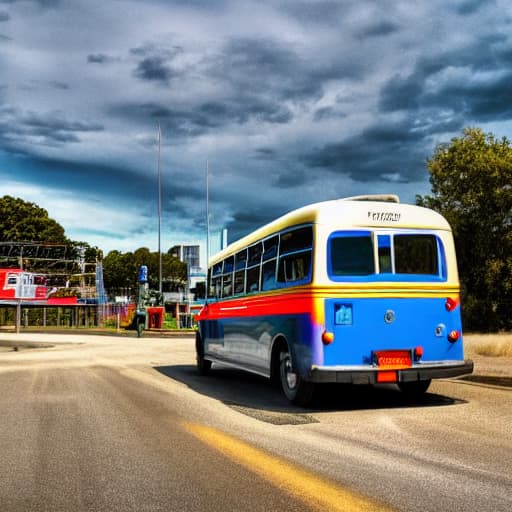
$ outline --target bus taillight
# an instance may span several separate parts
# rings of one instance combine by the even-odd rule
[[[328,345],[332,343],[334,340],[334,334],[333,332],[325,331],[322,334],[322,343],[323,341],[324,345]]]
[[[458,295],[453,297],[448,297],[446,300],[445,306],[447,311],[450,312],[454,310],[460,303],[460,298]]]
[[[460,337],[460,332],[457,330],[452,330],[448,335],[448,339],[451,343],[455,343]]]

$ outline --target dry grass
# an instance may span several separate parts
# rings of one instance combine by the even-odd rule
[[[467,353],[474,353],[482,356],[497,357],[508,357],[512,358],[512,333],[501,333],[497,334],[464,334],[464,342]]]

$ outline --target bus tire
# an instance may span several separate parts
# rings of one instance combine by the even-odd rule
[[[422,380],[402,382],[398,382],[398,386],[402,393],[411,398],[419,397],[425,393],[429,387],[431,383],[431,378],[426,380]]]
[[[212,362],[204,358],[204,347],[199,333],[196,333],[196,365],[199,375],[204,376],[208,374],[212,366]]]
[[[281,386],[286,397],[294,404],[302,406],[305,406],[311,403],[313,397],[314,387],[314,383],[306,381],[297,373],[293,371],[292,359],[288,348],[283,348],[280,353],[280,373],[279,371]]]

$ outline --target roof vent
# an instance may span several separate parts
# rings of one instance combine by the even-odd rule
[[[399,196],[394,194],[376,194],[372,195],[364,195],[354,196],[341,199],[347,201],[371,201],[386,202],[390,202],[399,203],[400,201]]]

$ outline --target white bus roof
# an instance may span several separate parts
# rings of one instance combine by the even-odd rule
[[[452,231],[445,218],[435,211],[414,205],[399,203],[397,196],[387,195],[385,196],[359,196],[321,202],[308,205],[292,211],[257,229],[251,233],[234,242],[210,259],[210,263],[214,263],[260,240],[289,227],[305,224],[317,224],[332,225],[335,230],[343,229],[374,228],[391,229],[395,228],[410,229],[430,229]]]

